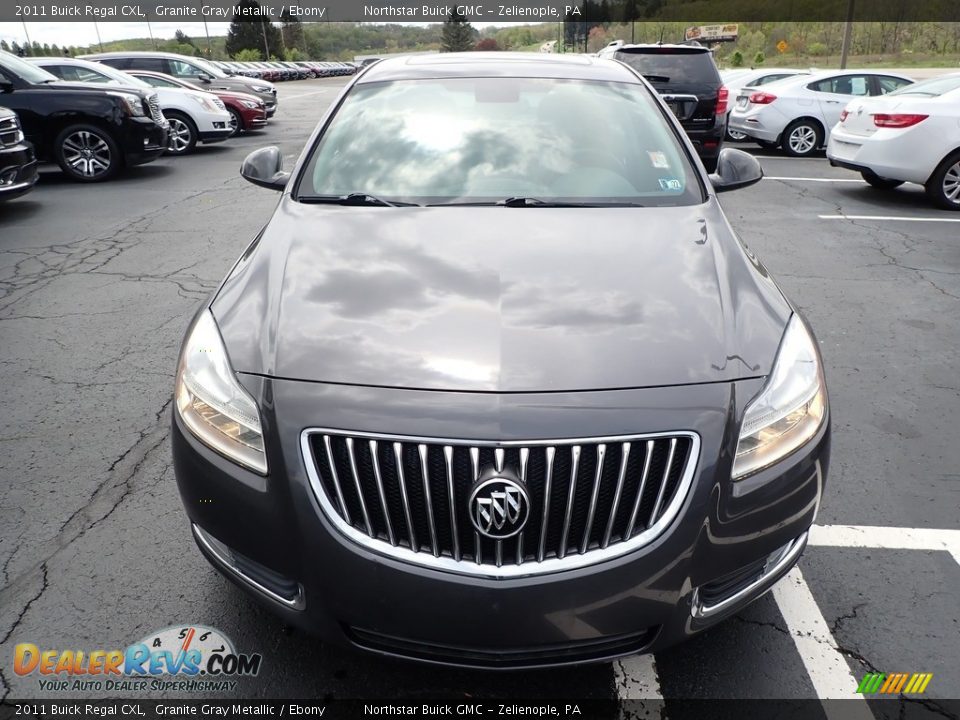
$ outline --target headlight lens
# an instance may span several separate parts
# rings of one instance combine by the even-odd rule
[[[212,100],[205,97],[194,95],[189,96],[206,110],[213,113],[218,113],[219,109],[215,103]]]
[[[772,371],[763,390],[746,408],[741,428],[732,475],[735,480],[769,466],[785,457],[810,440],[817,432],[826,416],[827,398],[823,374],[814,340],[799,317],[794,315],[788,324]]]
[[[261,93],[267,93],[271,92],[271,88],[269,86],[255,85],[251,87],[255,91]]]
[[[182,349],[177,372],[175,390],[176,406],[182,420],[198,439],[228,458],[261,474],[268,472],[259,412],[256,404],[236,380],[214,319],[210,311],[205,311],[197,320]]]
[[[252,109],[259,107],[262,104],[256,101],[240,100],[241,104],[246,107]]]
[[[139,96],[126,93],[112,92],[110,94],[122,100],[124,103],[126,111],[132,116],[142,117],[146,115],[141,98]]]

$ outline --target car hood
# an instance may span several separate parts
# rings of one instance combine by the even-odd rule
[[[370,208],[299,204],[285,195],[267,228],[242,257],[211,304],[235,371],[299,380],[422,389],[503,392],[572,391],[722,382],[768,374],[791,310],[776,285],[736,239],[714,199],[702,206],[646,209],[490,208]]]
[[[146,97],[152,94],[151,90],[140,88],[130,85],[58,81],[54,82],[32,85],[30,89],[39,89],[80,91],[88,93],[101,94],[108,92],[121,92],[138,95],[142,97]]]

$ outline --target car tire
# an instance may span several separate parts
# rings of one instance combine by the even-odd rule
[[[733,141],[737,142],[741,142],[745,141],[749,139],[747,135],[739,131],[727,128],[727,139]]]
[[[231,117],[230,123],[232,130],[231,134],[227,137],[235,137],[246,130],[241,114],[233,108],[228,107],[227,109]]]
[[[925,186],[928,197],[938,206],[944,209],[960,211],[960,150],[946,157],[931,175]]]
[[[93,125],[78,124],[66,127],[56,137],[53,148],[55,160],[65,174],[73,180],[79,182],[100,182],[110,179],[118,173],[124,164],[123,156],[118,145],[106,131]]]
[[[175,111],[163,112],[170,125],[168,136],[168,147],[165,154],[175,156],[181,156],[191,153],[195,148],[198,138],[198,130],[193,121],[185,114]]]
[[[869,170],[865,170],[860,172],[863,180],[873,187],[878,189],[887,190],[896,188],[903,184],[903,181],[894,180],[882,177]]]
[[[823,143],[824,133],[819,123],[811,119],[799,119],[789,124],[783,132],[781,139],[781,147],[786,154],[792,157],[809,157],[819,150]]]

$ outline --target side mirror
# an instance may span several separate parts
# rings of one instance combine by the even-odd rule
[[[196,77],[202,82],[208,84],[212,81],[212,76],[208,74],[202,73]]]
[[[5,93],[12,92],[14,87],[12,81],[4,77],[0,76],[0,92]]]
[[[709,176],[712,186],[717,193],[738,189],[752,185],[762,179],[763,173],[760,163],[754,156],[741,150],[730,148],[723,148],[719,154],[716,172]]]
[[[275,146],[269,146],[257,150],[249,154],[244,160],[241,167],[241,176],[255,185],[279,191],[284,190],[290,178],[290,172],[283,172],[283,159],[280,149]]]

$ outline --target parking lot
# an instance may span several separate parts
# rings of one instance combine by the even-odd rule
[[[812,322],[822,346],[832,403],[833,455],[816,529],[797,571],[743,613],[679,647],[651,657],[570,669],[504,674],[426,668],[330,650],[284,625],[218,575],[195,549],[174,483],[168,435],[175,355],[189,319],[268,218],[278,195],[248,184],[237,174],[242,157],[259,146],[277,144],[291,163],[345,79],[319,79],[281,85],[279,111],[265,130],[130,170],[115,183],[83,186],[68,182],[50,166],[31,195],[0,207],[0,360],[6,387],[0,422],[0,678],[6,698],[43,698],[35,676],[17,677],[10,668],[14,644],[25,641],[52,648],[118,647],[160,628],[192,622],[220,629],[244,650],[265,655],[261,673],[236,685],[235,697],[355,698],[359,697],[644,698],[677,698],[852,698],[864,672],[933,672],[920,712],[954,718],[939,702],[960,692],[960,451],[956,422],[960,398],[960,214],[933,209],[918,186],[876,191],[851,172],[831,168],[824,158],[794,159],[744,144],[761,159],[766,177],[760,184],[722,197],[731,224]],[[882,701],[869,702],[875,716],[888,715]]]

